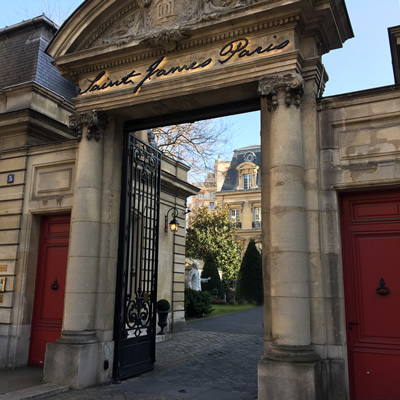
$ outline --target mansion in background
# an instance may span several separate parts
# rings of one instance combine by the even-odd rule
[[[234,153],[230,162],[220,160],[220,157],[215,161],[213,173],[208,173],[205,182],[199,185],[200,191],[191,201],[191,208],[195,209],[201,206],[206,206],[211,210],[215,209],[216,205],[227,206],[229,210],[231,221],[235,223],[237,229],[236,234],[236,238],[242,244],[243,252],[245,251],[250,239],[254,239],[259,249],[261,249],[261,230],[262,226],[261,195],[261,149],[259,145],[254,145],[234,150]]]

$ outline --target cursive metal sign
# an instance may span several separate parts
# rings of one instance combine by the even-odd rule
[[[150,65],[144,73],[139,72],[134,69],[126,75],[119,79],[111,79],[103,69],[93,80],[88,79],[89,85],[79,93],[82,95],[88,93],[98,92],[106,89],[118,87],[126,85],[133,85],[133,93],[135,94],[140,90],[144,83],[153,78],[159,78],[172,75],[177,75],[186,72],[201,70],[212,65],[214,61],[212,57],[200,61],[196,60],[186,64],[170,66],[166,65],[166,57],[162,56]],[[267,47],[259,46],[252,48],[248,39],[243,37],[232,41],[223,46],[219,52],[218,63],[222,65],[235,59],[241,59],[260,55],[274,51],[283,49],[291,43],[287,39],[279,43],[270,43]],[[275,41],[278,38],[274,36]]]

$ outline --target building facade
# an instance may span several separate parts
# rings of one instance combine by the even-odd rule
[[[146,153],[123,151],[136,143],[131,133],[158,126],[254,110],[261,111],[261,192],[264,289],[264,351],[258,367],[258,398],[271,400],[396,398],[400,397],[396,374],[400,365],[400,344],[398,319],[399,253],[400,211],[400,88],[396,85],[321,99],[319,95],[327,78],[320,56],[343,45],[353,35],[344,0],[305,1],[235,0],[169,0],[143,1],[87,0],[73,13],[46,48],[63,76],[80,88],[73,100],[77,133],[81,140],[59,160],[71,160],[76,153],[73,198],[69,197],[71,215],[66,282],[61,338],[47,346],[44,370],[46,381],[81,387],[111,380],[107,361],[125,363],[120,350],[130,343],[111,328],[115,321],[121,328],[121,320],[113,317],[119,312],[116,285],[126,283],[116,265],[133,267],[131,230],[120,229],[121,213],[131,221],[155,220],[152,205],[144,210],[119,201],[122,196],[136,202],[137,196],[129,191],[133,180],[119,180],[123,167],[137,153],[142,163]],[[20,267],[33,253],[14,254],[23,248],[13,241],[4,256],[8,274],[1,311],[4,336],[18,342],[24,323],[11,323],[12,308],[22,306],[24,289],[26,267]],[[169,196],[164,212],[173,204],[180,212],[190,188],[178,178],[179,190],[173,184]],[[33,213],[8,220],[15,227],[14,240],[35,228]],[[138,165],[135,170],[141,172],[139,186],[155,173],[156,153],[150,149],[149,164]],[[173,268],[176,305],[182,303],[183,274]],[[2,175],[17,177],[17,163],[2,168]],[[36,172],[36,184],[34,193],[50,189]],[[174,236],[177,264],[184,239]],[[163,178],[170,182],[178,169],[173,164]],[[392,47],[398,50],[397,30],[391,30]],[[10,345],[21,357],[27,346]],[[46,204],[64,204],[58,195]],[[147,302],[149,295],[142,292],[136,299]],[[23,198],[14,207],[22,215]],[[127,225],[145,232],[145,224]],[[52,166],[52,162],[42,161],[39,166]],[[39,210],[47,209],[44,202],[39,202]],[[117,242],[123,251],[116,255]],[[49,286],[58,284],[52,276]],[[30,321],[26,314],[26,332]]]
[[[197,195],[192,197],[190,206],[192,210],[200,207],[205,206],[211,209],[215,209],[216,204],[217,200],[216,193],[221,190],[223,184],[226,176],[226,174],[229,168],[230,162],[226,161],[222,161],[219,156],[214,164],[214,168],[213,172],[209,172],[204,182],[199,183],[195,184],[200,190]]]
[[[215,209],[216,205],[224,206],[228,207],[231,219],[236,224],[236,235],[237,241],[241,243],[244,253],[251,238],[254,239],[259,249],[261,250],[261,218],[262,214],[261,205],[261,149],[259,145],[255,145],[235,150],[231,161],[221,161],[220,157],[215,161],[214,168],[214,172],[208,173],[205,181],[197,185],[200,190],[191,200],[191,208],[195,209],[202,206],[206,206],[211,210]]]
[[[77,116],[72,98],[78,94],[76,86],[61,76],[44,51],[57,30],[51,21],[43,16],[0,30],[1,57],[6,67],[0,71],[1,94],[0,121],[0,208],[0,368],[12,368],[28,365],[40,366],[55,373],[54,380],[68,379],[72,387],[78,388],[110,381],[113,375],[115,324],[115,308],[118,290],[125,290],[121,283],[117,284],[120,217],[124,135],[116,136],[109,131],[121,123],[111,118],[99,129],[100,114],[92,113]],[[148,215],[154,225],[150,234],[150,224],[141,217],[144,199],[131,205],[138,210],[131,231],[140,223],[136,236],[137,240],[153,242],[152,255],[147,254],[150,244],[135,245],[137,254],[144,254],[141,261],[136,260],[129,273],[134,276],[159,258],[158,285],[147,290],[152,299],[144,302],[142,312],[154,318],[155,310],[149,308],[156,299],[165,298],[171,303],[168,331],[184,330],[185,237],[183,228],[174,233],[169,232],[167,217],[174,213],[183,227],[187,198],[198,190],[186,182],[188,167],[159,153],[158,206],[154,200],[151,207],[158,208],[158,215]],[[61,368],[54,364],[59,355],[46,362],[46,344],[58,341],[60,348],[68,337],[67,326],[83,330],[82,342],[92,348],[77,363],[70,365],[74,378],[67,378]],[[127,331],[132,336],[142,337],[149,320],[136,322],[132,316]],[[149,176],[154,174],[155,155],[148,166],[143,155],[136,170],[142,173],[145,166]],[[135,131],[135,137],[142,144],[135,150],[144,154],[148,136],[147,131]],[[136,296],[130,287],[128,312],[134,315],[133,302]],[[134,184],[137,179],[130,178],[138,200],[141,186]],[[140,181],[143,188],[146,179],[144,175]],[[151,336],[155,335],[154,321]],[[146,193],[149,198],[149,184]]]
[[[261,249],[262,236],[261,235],[262,222],[261,195],[261,150],[260,146],[250,146],[235,150],[223,184],[216,196],[219,205],[228,206],[231,219],[236,225],[236,235],[237,239],[242,245],[243,251],[245,251],[250,239],[254,239],[259,249]]]

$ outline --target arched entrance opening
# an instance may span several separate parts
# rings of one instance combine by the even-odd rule
[[[113,379],[118,380],[136,375],[152,369],[155,357],[156,326],[155,309],[157,294],[169,291],[165,288],[157,288],[161,285],[166,286],[164,269],[167,263],[158,254],[158,249],[161,244],[158,235],[162,230],[160,213],[161,181],[161,152],[149,136],[154,128],[159,128],[154,124],[161,123],[162,127],[168,122],[176,126],[178,122],[185,124],[198,122],[198,118],[205,114],[199,112],[192,115],[172,116],[166,120],[127,121],[124,126],[123,167],[119,246],[114,335],[115,346]],[[185,236],[185,213],[177,211],[177,216],[183,228],[181,235]],[[182,301],[175,301],[172,305],[182,311]],[[176,273],[184,280],[183,270],[178,272],[179,267],[175,266]],[[184,239],[178,239],[180,246],[184,246]],[[215,109],[212,115],[217,116],[220,111]],[[187,131],[187,136],[192,133]],[[215,158],[219,154],[215,152]],[[179,279],[175,277],[175,282]]]
[[[102,279],[102,273],[116,276],[117,263],[115,257],[104,272],[83,273],[85,265],[94,261],[101,253],[98,242],[102,217],[100,208],[88,209],[86,202],[89,197],[92,204],[100,204],[104,194],[103,179],[109,167],[121,168],[124,131],[136,131],[154,126],[257,110],[261,110],[261,127],[263,238],[263,256],[265,295],[264,314],[265,340],[264,357],[259,365],[259,398],[282,398],[283,391],[290,398],[321,398],[330,380],[338,378],[343,383],[342,361],[338,367],[325,353],[329,339],[318,321],[318,309],[327,307],[323,297],[313,296],[310,281],[310,260],[319,258],[319,248],[313,245],[312,239],[318,236],[319,222],[313,213],[318,199],[318,130],[316,98],[327,77],[321,62],[321,55],[341,45],[352,33],[343,1],[326,1],[315,3],[304,1],[235,0],[227,1],[152,0],[138,1],[91,0],[84,2],[64,25],[47,50],[64,76],[76,83],[81,92],[74,100],[77,113],[73,122],[80,136],[74,203],[71,218],[71,240],[68,265],[77,275],[68,274],[62,338],[47,349],[45,375],[48,381],[62,381],[74,387],[83,387],[109,380],[109,375],[103,372],[107,353],[115,351],[111,325],[113,314],[109,309],[100,316],[96,312],[99,296],[99,289],[77,293],[73,288],[79,275],[80,288],[92,288],[93,279]],[[60,378],[53,373],[71,357],[78,361],[69,373]],[[314,346],[313,337],[318,337],[319,347]],[[110,153],[115,163],[109,163]]]

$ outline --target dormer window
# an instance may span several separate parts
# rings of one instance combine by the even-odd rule
[[[248,174],[244,174],[246,175],[243,175],[243,189],[251,189],[252,187],[253,175]]]
[[[247,161],[237,166],[238,176],[238,183],[237,190],[242,190],[257,189],[257,175],[259,167],[253,163]],[[250,155],[252,153],[247,153]]]

